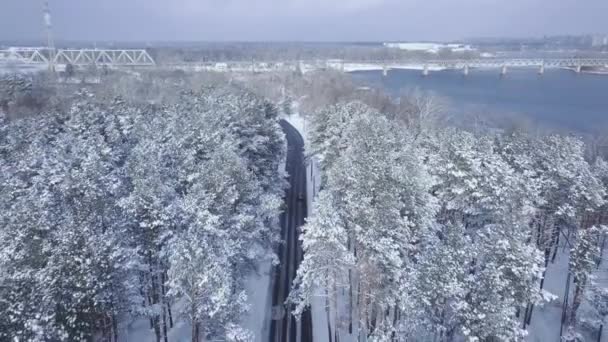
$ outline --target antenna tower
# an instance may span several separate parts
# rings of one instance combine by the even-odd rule
[[[49,70],[54,73],[55,70],[55,58],[56,52],[52,32],[51,13],[50,15],[49,1],[45,0],[43,14],[46,31],[47,37],[47,47],[49,51]]]

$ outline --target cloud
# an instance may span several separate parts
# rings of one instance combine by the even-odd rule
[[[608,10],[608,0],[585,0],[584,6],[579,0],[326,0],[69,0],[50,0],[57,39],[80,40],[357,40],[412,40],[421,39],[446,40],[474,36],[535,36],[550,34],[608,32],[608,22],[604,17]],[[42,22],[42,0],[0,0],[0,39],[42,38],[44,33]]]
[[[319,15],[323,16],[335,14],[347,14],[380,7],[396,0],[280,0],[176,0],[176,1],[161,3],[156,3],[148,1],[148,6],[154,7],[159,13],[171,13],[188,16],[199,15],[227,15],[237,17],[256,15],[266,15],[270,18],[280,15],[296,16],[309,15]]]
[[[334,13],[357,12],[383,6],[390,2],[390,0],[346,0],[342,1],[330,0],[289,0],[285,2],[293,9],[314,13],[319,13],[319,11],[331,11]]]

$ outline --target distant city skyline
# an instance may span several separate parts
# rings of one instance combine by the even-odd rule
[[[505,1],[495,0],[408,0],[404,1],[394,0],[261,0],[254,1],[238,0],[114,0],[96,1],[50,0],[54,34],[58,41],[259,41],[448,41],[474,37],[539,37],[551,35],[608,33],[608,21],[604,19],[608,10],[608,0],[586,0],[583,7],[580,1],[520,0]],[[0,40],[27,40],[44,41],[44,27],[42,15],[43,0],[3,0],[0,4]]]

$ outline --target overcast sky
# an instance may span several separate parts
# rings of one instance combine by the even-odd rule
[[[60,40],[181,41],[360,41],[404,40],[447,40],[483,36],[538,36],[555,34],[608,33],[608,0],[50,0],[55,37]],[[40,39],[44,37],[42,13],[43,0],[0,0],[0,40],[25,39]]]

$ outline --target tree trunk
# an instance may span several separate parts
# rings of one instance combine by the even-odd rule
[[[363,341],[367,340],[369,329],[369,312],[367,290],[367,282],[363,282],[363,287],[360,293],[360,302],[363,308],[359,311],[360,317],[360,321],[362,325],[360,329],[361,334],[364,338]]]
[[[149,290],[146,296],[148,300],[148,305],[151,306],[153,305],[153,301]],[[150,317],[149,321],[150,325],[150,329],[153,329],[154,327],[154,318],[152,317]]]
[[[577,311],[581,304],[583,297],[582,299],[584,284],[581,284],[579,279],[576,283],[573,299],[569,317],[569,322],[572,327],[576,327],[576,317]]]
[[[348,273],[349,298],[349,308],[348,306],[349,314],[348,312],[349,318],[349,323],[348,330],[349,334],[353,335],[353,321],[354,317],[353,313],[354,309],[354,305],[355,305],[353,296],[354,296],[353,289],[355,281],[354,273],[355,271],[351,268],[349,268]],[[348,237],[347,242],[348,250],[356,256],[354,241],[353,233],[351,232]]]
[[[332,342],[332,337],[331,320],[330,307],[331,305],[330,300],[329,285],[327,282],[326,289],[326,303],[325,307],[327,323],[328,335],[329,342]]]
[[[605,247],[606,240],[606,236],[604,233],[604,236],[603,236],[600,248],[600,252],[599,257],[597,263],[597,268],[598,270],[600,266],[603,258],[603,255]]]
[[[163,271],[162,276],[162,280],[161,287],[163,298],[165,299],[166,303],[166,307],[168,315],[169,321],[169,329],[173,328],[174,325],[172,315],[171,305],[171,301],[166,299],[166,291],[165,284],[167,280],[167,278],[166,271]]]
[[[199,329],[198,322],[194,321],[192,323],[192,337],[191,342],[199,342],[200,338],[199,337]]]
[[[528,315],[526,319],[526,325],[530,325],[533,312],[534,308],[535,308],[535,304],[533,302],[530,306],[530,311],[529,309]]]
[[[375,303],[371,303],[370,318],[370,329],[369,327],[370,332],[371,332],[375,331],[377,324],[377,306]]]
[[[562,308],[562,315],[560,325],[560,337],[562,337],[563,333],[563,328],[565,321],[566,323],[567,312],[569,297],[569,290],[570,284],[571,274],[572,273],[568,272],[564,294],[564,298]]]
[[[527,303],[524,313],[523,320],[522,329],[525,329],[526,327],[526,318],[528,314],[529,306]]]
[[[552,263],[554,263],[556,258],[557,253],[560,239],[560,234],[558,233],[556,238],[554,247],[553,254],[551,260]]]
[[[160,301],[161,305],[160,305],[162,312],[162,328],[164,340],[164,342],[168,342],[167,330],[167,325],[166,308],[167,306],[165,294],[164,279],[164,271],[162,271],[158,277],[160,281],[159,288],[160,286],[161,292]]]
[[[348,331],[352,336],[353,330],[353,285],[352,270],[350,269],[348,270],[349,284],[349,304],[348,308],[349,312],[349,320]]]
[[[157,282],[155,274],[155,269],[153,260],[152,256],[152,252],[148,252],[149,269],[152,289],[151,297],[153,305],[157,304],[159,300],[158,295]],[[161,336],[160,321],[158,315],[153,318],[154,331],[156,336],[156,341],[159,342],[161,341]]]
[[[112,318],[112,325],[114,340],[114,342],[118,342],[118,325],[117,320],[115,315],[113,315]]]
[[[172,315],[171,304],[169,301],[167,304],[167,309],[169,320],[169,324],[170,328],[173,328],[174,325]]]
[[[393,314],[393,318],[392,320],[394,329],[392,333],[392,340],[395,340],[396,338],[396,331],[398,327],[397,325],[398,323],[398,308],[396,304],[394,307]]]
[[[168,342],[167,329],[167,325],[166,314],[164,304],[162,307],[162,325],[164,340],[164,342]]]
[[[358,269],[354,268],[352,273],[353,279],[353,283],[352,281],[351,287],[353,287],[353,303],[350,314],[352,322],[353,327],[352,328],[352,333],[358,336],[360,329],[360,279]]]
[[[327,324],[328,336],[329,342],[332,342],[332,336],[331,321],[331,317],[329,308],[330,302],[329,304],[329,299],[327,299],[326,304],[326,314]]]
[[[333,293],[334,318],[334,340],[335,342],[339,342],[339,330],[338,305],[338,299],[336,282],[337,282],[336,278],[337,278],[335,275],[332,283]]]

